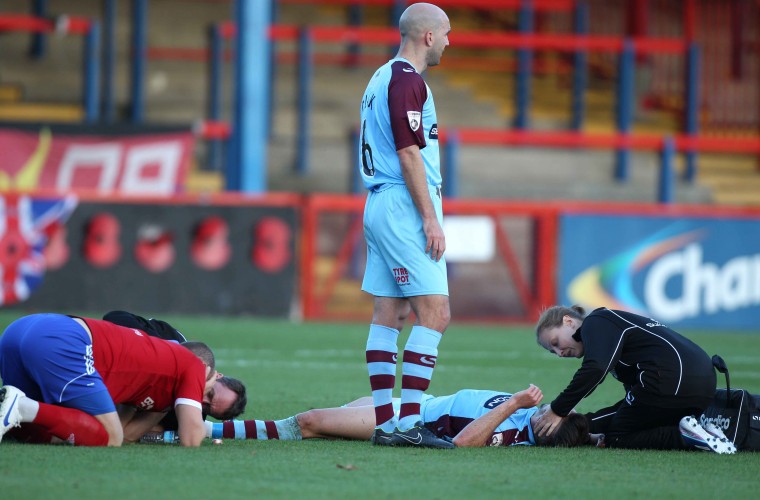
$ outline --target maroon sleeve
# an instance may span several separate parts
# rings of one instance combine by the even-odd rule
[[[427,97],[427,88],[423,79],[408,62],[400,61],[392,64],[392,74],[388,89],[388,102],[391,127],[397,151],[412,145],[418,145],[422,150],[426,145],[422,120],[423,107]]]

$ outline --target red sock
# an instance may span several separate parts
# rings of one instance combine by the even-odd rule
[[[109,438],[108,433],[100,422],[94,417],[82,411],[44,403],[39,403],[39,410],[33,422],[45,428],[50,434],[74,445],[81,446],[107,446]]]

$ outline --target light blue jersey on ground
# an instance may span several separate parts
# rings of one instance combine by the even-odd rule
[[[421,404],[421,414],[426,426],[440,437],[444,436],[453,438],[472,421],[487,413],[509,399],[512,395],[508,393],[486,390],[478,390],[464,389],[452,395],[437,397],[430,397],[424,398]],[[495,429],[488,445],[493,446],[534,445],[535,441],[530,421],[531,416],[537,412],[537,406],[526,409],[518,409]]]

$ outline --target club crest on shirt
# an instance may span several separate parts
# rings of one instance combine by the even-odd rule
[[[421,112],[417,111],[407,111],[407,115],[410,127],[413,132],[415,132],[418,130],[421,123]]]
[[[497,447],[502,446],[504,441],[503,436],[501,433],[496,433],[498,434],[493,434],[490,439],[489,442],[488,446],[495,447]]]

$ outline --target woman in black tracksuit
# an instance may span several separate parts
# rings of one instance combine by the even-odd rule
[[[554,306],[543,313],[536,327],[537,339],[541,346],[561,357],[583,358],[582,364],[565,390],[559,394],[537,426],[537,432],[541,435],[548,433],[584,398],[588,396],[610,373],[625,386],[625,398],[611,407],[587,414],[592,433],[605,433],[605,446],[618,448],[687,449],[679,430],[679,422],[684,416],[700,414],[712,402],[716,388],[716,377],[710,356],[695,343],[655,320],[624,311],[599,308],[587,315],[581,307]]]

